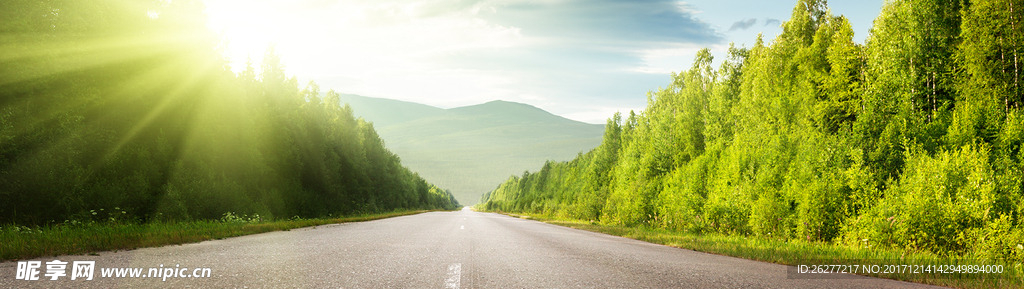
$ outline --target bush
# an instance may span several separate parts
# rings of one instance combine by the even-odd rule
[[[955,151],[939,151],[934,158],[916,148],[907,153],[907,169],[899,183],[887,190],[882,201],[863,215],[854,220],[847,229],[846,242],[856,244],[884,244],[945,254],[962,254],[972,250],[987,224],[994,220],[991,211],[996,195],[996,187],[993,178],[993,172],[988,162],[988,151],[985,147],[965,146]]]

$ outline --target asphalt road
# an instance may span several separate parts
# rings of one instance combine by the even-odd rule
[[[904,288],[925,286],[911,283],[863,277],[848,279],[787,279],[787,266],[702,253],[500,215],[463,210],[458,212],[434,212],[365,222],[340,224],[259,234],[205,242],[117,252],[102,252],[97,255],[64,256],[33,259],[42,262],[38,281],[16,280],[17,262],[0,263],[0,288],[46,287],[103,288],[133,287],[251,288],[568,288]],[[210,278],[102,278],[102,268],[122,268],[126,267],[144,268],[142,274],[148,274],[150,268],[189,274],[196,273],[195,268],[209,268]],[[69,275],[52,282],[46,275],[47,262],[55,259],[70,263],[83,260],[95,261],[94,280],[71,280]]]

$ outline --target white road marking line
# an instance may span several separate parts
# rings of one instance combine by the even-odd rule
[[[461,263],[454,263],[448,266],[448,275],[445,281],[445,289],[460,289],[461,273]]]
[[[459,229],[464,229],[464,225],[463,225],[459,227],[461,228]]]

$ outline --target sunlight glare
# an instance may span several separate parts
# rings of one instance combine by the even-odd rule
[[[443,16],[429,15],[431,9],[440,9],[417,1],[396,3],[371,1],[312,1],[306,2],[274,1],[207,0],[208,26],[228,42],[224,53],[236,71],[244,69],[246,59],[251,57],[256,67],[269,45],[273,45],[290,72],[300,75],[309,74],[343,74],[364,79],[368,74],[384,73],[397,71],[422,72],[430,57],[475,49],[504,48],[521,44],[522,38],[518,28],[494,25],[481,20],[472,13],[458,13]]]
[[[315,24],[305,20],[299,15],[289,12],[285,2],[229,0],[209,0],[207,4],[208,26],[225,40],[224,55],[232,65],[235,71],[244,70],[246,61],[251,58],[256,67],[264,54],[271,45],[277,46],[284,61],[289,57],[280,51],[302,53],[306,51],[294,51],[296,47],[301,47],[310,40],[321,36],[316,33],[318,29]],[[290,45],[294,43],[303,43],[299,45]],[[280,49],[285,46],[289,49]]]

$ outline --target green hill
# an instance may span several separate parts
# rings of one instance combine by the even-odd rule
[[[435,107],[421,104],[381,98],[374,98],[348,94],[343,94],[340,98],[341,103],[348,103],[355,111],[356,115],[372,121],[376,127],[387,126],[410,121],[415,119],[436,116],[444,113],[445,109]]]
[[[452,191],[461,204],[471,205],[477,202],[481,194],[492,189],[510,175],[517,175],[527,170],[536,170],[547,160],[568,160],[597,146],[601,140],[603,125],[589,124],[567,119],[526,104],[503,101],[494,101],[477,105],[447,109],[400,101],[349,95],[343,95],[341,99],[353,108],[354,114],[372,122],[389,149],[401,157],[403,163],[429,181]]]

